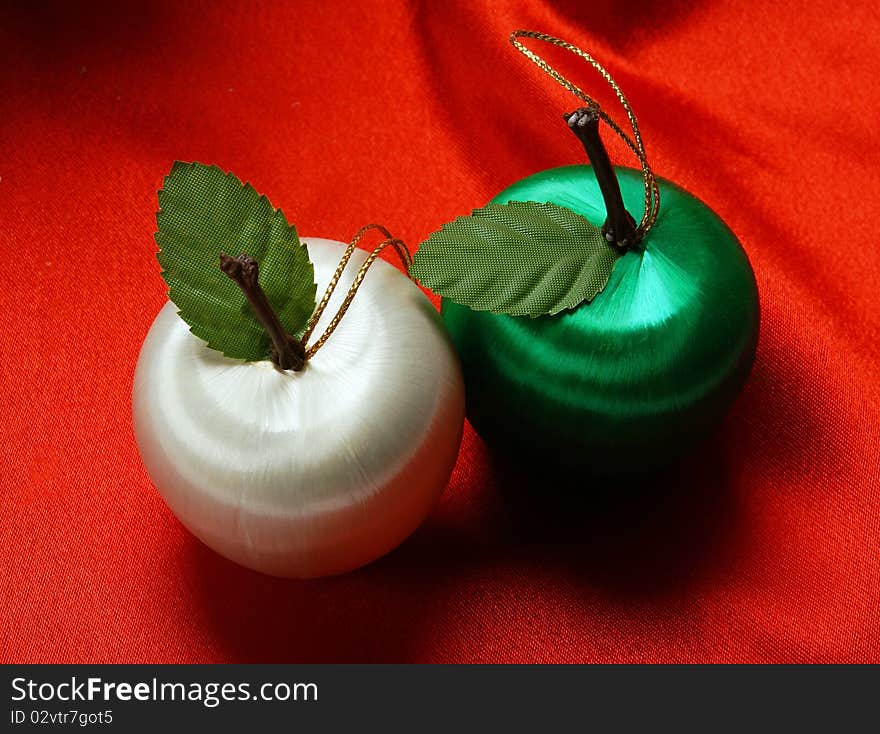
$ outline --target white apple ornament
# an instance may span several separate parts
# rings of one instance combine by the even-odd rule
[[[157,489],[180,521],[209,547],[239,564],[276,576],[306,578],[336,574],[362,566],[396,547],[425,519],[445,487],[457,457],[464,416],[464,390],[459,364],[435,307],[409,278],[376,256],[383,246],[395,246],[409,264],[403,243],[388,239],[371,254],[332,240],[298,237],[283,215],[250,187],[216,167],[176,163],[160,190],[159,255],[171,300],[158,313],[140,352],[133,387],[133,423],[140,455]],[[330,288],[315,309],[315,291]],[[310,347],[305,344],[311,333],[320,335]]]

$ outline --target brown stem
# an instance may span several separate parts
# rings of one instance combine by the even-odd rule
[[[271,339],[273,344],[271,359],[280,369],[298,371],[303,369],[305,362],[305,350],[301,342],[287,332],[282,325],[258,281],[259,271],[258,263],[252,257],[243,254],[237,257],[220,254],[220,269],[238,285],[246,297],[255,315],[262,325]]]
[[[606,206],[607,217],[602,229],[604,237],[620,249],[627,249],[637,244],[641,238],[634,219],[626,209],[624,205],[619,183],[599,132],[600,113],[598,105],[580,108],[563,116],[570,128],[582,143],[592,165]]]

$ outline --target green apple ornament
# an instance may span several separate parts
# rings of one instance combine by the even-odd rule
[[[680,457],[719,422],[746,381],[755,357],[760,306],[753,270],[736,236],[705,204],[675,184],[655,177],[648,166],[636,118],[616,83],[590,55],[559,39],[531,31],[515,31],[510,40],[518,49],[587,104],[563,118],[584,147],[591,163],[547,170],[525,178],[499,193],[488,206],[448,224],[422,244],[414,259],[413,275],[442,296],[441,313],[463,364],[469,420],[490,447],[539,465],[546,463],[601,475],[651,471]],[[612,85],[632,124],[633,136],[626,135],[593,100],[520,43],[520,37],[539,39],[570,50],[588,61]],[[613,128],[638,156],[642,171],[612,166],[598,130],[603,121]],[[644,207],[644,216],[638,224],[629,213]]]
[[[410,278],[377,257],[383,247],[395,247],[408,268],[410,259],[403,244],[378,227],[387,239],[370,254],[355,248],[364,228],[350,245],[317,238],[300,238],[282,214],[249,186],[214,166],[176,163],[159,194],[158,230],[159,258],[171,300],[161,309],[143,343],[133,382],[133,422],[140,455],[157,489],[180,521],[209,547],[239,564],[276,576],[306,578],[341,573],[370,562],[398,545],[424,520],[444,488],[457,457],[464,416],[463,382],[456,356],[436,310]],[[328,288],[316,307],[316,286]],[[312,332],[322,335],[307,347]]]

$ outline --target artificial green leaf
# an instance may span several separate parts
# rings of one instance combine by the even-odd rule
[[[178,307],[181,318],[189,324],[192,332],[229,357],[250,361],[268,359],[271,341],[238,286],[219,269],[220,253],[251,256],[259,263],[259,282],[286,331],[297,336],[302,332],[314,309],[316,288],[313,265],[293,226],[289,225],[282,211],[274,209],[268,199],[230,173],[225,173],[218,167],[192,163],[175,162],[158,195],[160,209],[157,213],[159,259],[163,276],[169,287],[169,297]]]
[[[617,249],[604,238],[599,228],[571,210],[550,203],[510,202],[506,204],[491,204],[447,224],[422,243],[414,258],[412,273],[424,285],[443,297],[476,310],[532,317],[554,314],[592,300],[606,285],[618,255]]]

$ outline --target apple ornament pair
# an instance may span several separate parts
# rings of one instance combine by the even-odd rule
[[[383,247],[395,247],[408,269],[410,257],[403,244],[378,227],[386,239],[370,254],[355,248],[366,227],[349,246],[325,239],[303,238],[264,197],[217,167],[176,162],[159,193],[158,232],[159,257],[171,301],[160,310],[143,344],[133,383],[133,422],[140,454],[155,485],[180,521],[213,550],[245,566],[274,575],[305,578],[340,573],[368,563],[398,545],[424,520],[445,486],[457,457],[465,409],[460,367],[436,309],[410,279],[377,256]],[[318,285],[327,289],[320,303],[314,303]],[[312,333],[322,335],[307,345]]]
[[[635,116],[615,81],[589,54],[557,38],[530,31],[515,31],[510,38],[516,48],[586,104],[564,118],[582,144],[592,164],[550,169],[525,178],[498,194],[488,206],[449,223],[423,243],[414,258],[413,275],[442,297],[442,316],[460,356],[465,377],[468,418],[490,447],[531,464],[573,468],[573,475],[643,473],[678,459],[719,421],[745,383],[755,356],[759,318],[757,286],[749,260],[734,234],[705,204],[671,182],[656,178],[648,165]],[[520,37],[541,40],[575,53],[593,66],[608,81],[627,113],[634,134],[626,135],[591,98],[522,44]],[[598,131],[601,121],[609,125],[640,159],[641,171],[612,166]],[[629,213],[643,207],[644,215],[638,225]]]

